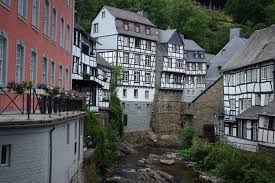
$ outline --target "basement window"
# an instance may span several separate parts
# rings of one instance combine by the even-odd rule
[[[3,167],[10,166],[10,158],[11,150],[11,146],[10,144],[8,145],[0,145],[0,156],[1,158],[0,167]]]

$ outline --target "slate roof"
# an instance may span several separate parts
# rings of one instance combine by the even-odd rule
[[[226,64],[224,66],[221,70],[226,71],[233,70],[259,63],[270,60],[275,58],[275,25],[272,25],[272,26],[259,30],[256,31],[251,35],[246,44],[235,56]]]
[[[204,57],[203,59],[199,58],[187,58],[186,62],[196,62],[207,63],[211,61],[215,56],[214,54],[210,54],[206,53],[205,52]]]
[[[206,51],[198,45],[194,40],[189,39],[185,39],[184,37],[185,36],[181,34],[181,37],[183,41],[184,45],[184,50],[191,51]]]
[[[246,119],[257,120],[258,118],[258,114],[262,112],[260,111],[262,111],[264,107],[260,106],[253,106],[249,108],[243,112],[236,116],[236,119]]]
[[[275,100],[271,101],[267,106],[263,107],[263,109],[258,113],[262,115],[275,116]]]
[[[98,65],[110,68],[113,66],[108,62],[101,56],[98,54],[97,55],[97,63]]]
[[[156,27],[152,22],[145,17],[142,16],[138,14],[127,10],[119,9],[117,8],[104,5],[104,9],[105,8],[115,17],[121,19],[126,20],[143,24],[151,26]]]
[[[241,38],[237,36],[236,36],[230,40],[220,51],[209,63],[209,66],[206,77],[206,86],[210,86],[209,85],[214,82],[222,76],[218,67],[222,67],[223,66],[236,54],[238,50],[244,46],[247,40],[248,39]]]
[[[169,42],[169,41],[173,35],[176,31],[176,29],[171,29],[163,30],[159,29],[157,30],[159,33],[159,42],[161,43],[165,43]]]

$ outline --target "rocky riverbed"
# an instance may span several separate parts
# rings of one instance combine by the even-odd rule
[[[204,183],[209,182],[200,178],[196,172],[191,169],[186,167],[185,163],[183,161],[176,157],[176,153],[175,149],[158,147],[146,146],[133,146],[128,144],[123,144],[121,150],[119,154],[116,162],[113,167],[106,172],[103,182],[135,183],[172,183],[176,182],[181,183]]]

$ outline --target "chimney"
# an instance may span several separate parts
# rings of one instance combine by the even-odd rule
[[[230,31],[230,40],[231,40],[236,36],[240,37],[241,39],[242,35],[242,28],[231,28]]]
[[[146,18],[148,18],[149,15],[147,11],[142,10],[140,11],[139,11],[136,13]]]

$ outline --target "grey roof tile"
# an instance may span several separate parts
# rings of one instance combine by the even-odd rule
[[[270,60],[275,58],[275,27],[274,25],[264,29],[258,30],[253,33],[248,40],[245,46],[226,64],[224,66],[222,69],[224,71],[228,71],[237,69],[255,64]]]
[[[152,22],[145,17],[142,16],[136,13],[126,10],[120,9],[114,7],[106,6],[105,4],[104,8],[106,8],[111,14],[117,18],[130,21],[139,23],[151,26],[152,26],[156,27],[155,26]]]
[[[169,42],[169,41],[173,35],[176,31],[176,29],[170,29],[164,30],[158,29],[159,35],[159,42],[161,43],[165,43]]]
[[[198,45],[194,40],[189,39],[185,39],[183,35],[181,34],[182,39],[184,43],[184,50],[191,51],[206,51]]]
[[[215,81],[221,77],[221,74],[219,68],[220,67],[224,66],[237,52],[238,50],[244,46],[247,40],[248,39],[241,38],[237,36],[234,37],[234,38],[227,43],[213,59],[209,62],[209,66],[206,77],[206,84],[207,86],[211,85],[211,83]]]
[[[113,66],[108,62],[101,56],[98,54],[97,55],[97,63],[98,65],[110,68]]]

